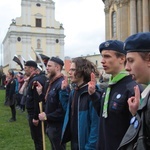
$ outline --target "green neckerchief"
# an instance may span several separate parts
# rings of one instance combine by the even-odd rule
[[[141,105],[148,92],[150,91],[150,82],[141,94],[140,105]]]
[[[107,113],[108,106],[109,96],[111,89],[111,85],[114,85],[115,84],[123,78],[128,75],[128,72],[123,70],[124,71],[122,71],[119,73],[113,78],[111,79],[110,77],[109,81],[108,85],[109,85],[106,91],[106,92],[103,108],[103,112],[102,116],[105,118],[109,117],[108,116],[108,111]]]

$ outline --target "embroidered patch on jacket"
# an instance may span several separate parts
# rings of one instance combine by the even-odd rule
[[[115,109],[117,109],[118,105],[116,102],[113,102],[112,108]]]

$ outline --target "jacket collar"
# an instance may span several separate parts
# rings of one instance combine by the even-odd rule
[[[147,104],[149,99],[148,97],[150,97],[150,90],[145,97],[142,103],[139,107],[138,111],[142,110],[145,106],[146,107]]]

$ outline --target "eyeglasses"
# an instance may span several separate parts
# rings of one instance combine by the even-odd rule
[[[70,68],[69,71],[74,72],[77,70],[74,68]]]

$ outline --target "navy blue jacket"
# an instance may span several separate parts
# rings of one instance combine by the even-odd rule
[[[55,124],[61,124],[59,123],[63,124],[63,123],[65,112],[63,109],[59,99],[59,91],[61,90],[61,86],[62,82],[64,79],[64,77],[62,76],[58,78],[51,83],[49,92],[48,93],[46,101],[45,112],[47,117],[47,121],[48,125],[53,126],[57,125]]]
[[[134,81],[133,81],[131,76],[126,76],[115,84],[111,86],[111,91],[109,96],[108,109],[108,117],[106,118],[102,117],[103,107],[105,95],[105,93],[104,91],[101,101],[98,97],[95,92],[92,96],[91,94],[91,99],[93,100],[93,104],[97,112],[100,117],[100,121],[99,140],[97,150],[117,150],[118,147],[120,143],[130,124],[131,114],[129,111],[128,106],[127,99],[134,95],[134,86],[138,84]]]

